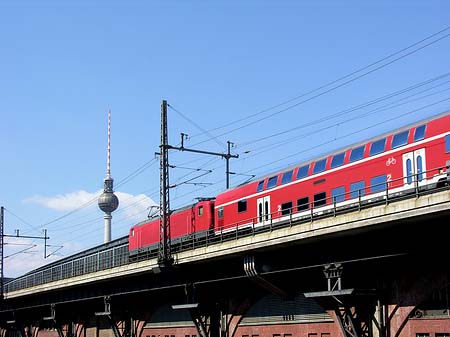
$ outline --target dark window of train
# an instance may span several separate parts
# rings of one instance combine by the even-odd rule
[[[350,198],[357,198],[361,196],[361,197],[365,195],[365,182],[363,181],[360,181],[350,184]]]
[[[378,176],[371,178],[370,183],[370,188],[372,193],[374,192],[378,192],[386,190],[386,175],[382,175]]]
[[[281,205],[281,211],[282,215],[290,215],[288,214],[292,213],[292,206],[293,206],[292,202],[286,202]]]
[[[343,186],[342,186],[332,189],[331,193],[332,199],[333,202],[337,202],[344,201],[345,199],[345,187]]]
[[[350,156],[349,161],[352,162],[362,159],[364,155],[364,146],[363,146],[356,148],[352,149]]]
[[[297,200],[297,211],[308,210],[309,208],[309,197],[304,197]]]
[[[263,189],[264,183],[264,179],[262,182],[261,180],[258,184],[257,188],[257,192],[261,192]]]
[[[277,183],[278,176],[273,176],[268,179],[267,188],[267,189],[275,187]]]
[[[315,194],[314,197],[314,207],[318,207],[326,204],[326,192],[320,192],[322,193]]]
[[[384,152],[385,148],[386,139],[385,138],[376,141],[371,144],[370,151],[370,156],[371,156]]]
[[[308,171],[309,165],[305,165],[307,166],[303,166],[298,169],[297,175],[297,179],[300,179],[308,176]]]
[[[198,216],[202,216],[203,214],[203,206],[199,206],[198,209]]]
[[[218,210],[218,218],[223,218],[224,216],[224,211],[223,207],[219,207]]]
[[[425,138],[425,131],[426,125],[424,125],[417,127],[415,130],[414,136],[414,140],[415,142],[421,140]]]
[[[245,199],[241,200],[239,200],[238,203],[238,212],[243,212],[247,211],[247,200]]]
[[[344,159],[345,153],[343,152],[344,153],[340,153],[333,156],[331,163],[331,168],[334,168],[343,165],[344,161]]]
[[[293,170],[289,170],[291,171],[284,172],[282,178],[282,182],[280,183],[284,184],[288,183],[292,181],[292,178]]]
[[[393,137],[392,144],[392,148],[396,148],[407,144],[408,143],[409,131],[409,130],[402,132],[394,135]]]
[[[319,161],[317,161],[314,165],[313,174],[316,174],[325,171],[326,162],[326,158]]]
[[[445,138],[445,145],[446,153],[449,153],[450,151],[450,135],[447,135]]]

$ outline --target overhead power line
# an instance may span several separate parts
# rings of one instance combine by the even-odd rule
[[[442,79],[450,76],[450,72],[419,83],[418,83],[408,87],[388,94],[360,104],[326,116],[317,119],[282,131],[253,140],[240,144],[243,146],[257,143],[258,142],[294,131],[314,125],[317,125],[322,122],[328,121],[335,118],[340,117],[363,108],[365,108],[392,98],[413,90],[417,89],[431,83]],[[437,87],[445,84],[450,82],[446,81],[437,85],[410,96],[409,97],[419,94]]]
[[[269,115],[259,118],[255,121],[243,125],[222,133],[215,137],[219,137],[231,133],[267,119],[305,103],[322,96],[337,89],[357,80],[409,56],[450,36],[449,33],[396,58],[386,63],[380,65],[355,77],[351,78],[353,76],[387,60],[406,51],[419,45],[424,42],[433,38],[449,30],[450,30],[450,26],[431,35],[402,49],[366,66],[354,71],[349,74],[327,83],[317,88],[310,91],[258,112],[208,131],[215,131],[238,123],[244,121],[292,102],[296,100],[317,92],[328,87],[334,85],[334,86],[324,91],[318,93],[308,98],[277,111]],[[347,80],[345,82],[335,85],[343,80]],[[201,144],[207,141],[203,141],[193,145]],[[190,138],[198,136],[199,135],[195,135]]]

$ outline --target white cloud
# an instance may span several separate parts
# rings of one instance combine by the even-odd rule
[[[79,208],[97,208],[97,202],[98,198],[103,191],[102,190],[92,193],[82,190],[65,194],[49,197],[37,195],[31,197],[24,200],[25,202],[39,205],[49,209],[66,212],[70,212]],[[144,194],[134,195],[122,192],[115,192],[115,193],[119,200],[119,207],[118,211],[123,211],[127,217],[139,220],[145,217],[150,206],[157,205],[154,201]]]
[[[117,210],[122,210],[126,215],[128,217],[139,221],[146,217],[151,206],[158,205],[154,201],[147,196],[143,194],[135,195],[128,194],[123,192],[115,192],[119,200],[119,209]]]
[[[25,202],[40,205],[45,207],[51,209],[59,211],[71,211],[76,209],[84,205],[96,205],[97,198],[102,193],[100,192],[91,193],[86,191],[81,190],[70,193],[56,196],[52,197],[48,197],[37,195],[31,197],[24,200]]]

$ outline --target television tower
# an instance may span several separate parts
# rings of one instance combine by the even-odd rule
[[[119,204],[119,201],[117,197],[113,192],[113,178],[111,177],[110,164],[110,109],[108,112],[108,133],[107,156],[107,165],[106,176],[104,180],[104,191],[100,196],[98,200],[98,205],[101,210],[105,213],[104,218],[104,243],[107,243],[111,241],[111,223],[112,217],[111,213],[117,209]]]

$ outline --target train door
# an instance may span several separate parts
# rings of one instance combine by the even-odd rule
[[[404,185],[407,186],[414,187],[417,179],[418,186],[422,186],[427,184],[426,175],[426,167],[425,148],[420,149],[416,150],[403,154],[402,159],[403,165],[403,169]]]
[[[271,215],[270,212],[270,196],[264,196],[266,197],[258,198],[257,201],[257,222],[259,225],[263,225],[269,223]]]

